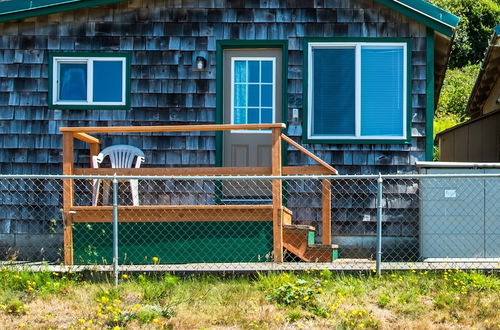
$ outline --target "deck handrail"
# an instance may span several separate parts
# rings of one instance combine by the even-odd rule
[[[60,127],[63,137],[63,175],[86,174],[110,174],[109,170],[115,173],[123,173],[136,175],[147,174],[169,174],[184,173],[174,169],[145,168],[141,169],[75,169],[74,164],[74,138],[90,144],[90,157],[99,154],[101,141],[88,133],[148,133],[202,131],[256,130],[271,130],[271,167],[251,168],[247,171],[254,175],[271,175],[275,177],[280,177],[284,174],[300,174],[296,171],[302,171],[306,174],[310,174],[314,171],[318,174],[338,174],[335,169],[281,132],[287,126],[283,123],[273,123],[271,124],[252,124],[230,125],[222,124],[200,125],[154,126],[122,126],[100,127]],[[283,262],[283,214],[282,179],[272,179],[272,207],[273,229],[273,250],[275,261]],[[63,210],[65,215],[64,226],[64,251],[65,263],[73,264],[73,254],[71,210],[74,206],[73,200],[74,194],[73,179],[65,179],[63,183]],[[309,168],[300,165],[295,169],[289,166],[285,167],[282,164],[282,140],[290,144],[309,157],[318,162],[321,166],[309,166]],[[323,245],[331,245],[331,182],[327,179],[322,179],[322,207],[323,228],[322,241]],[[227,175],[245,174],[244,168],[211,169],[207,170],[210,174]],[[205,168],[194,171],[202,175]]]
[[[334,175],[338,175],[338,171],[327,163],[302,146],[293,140],[289,137],[282,133],[281,135],[281,139],[282,139],[309,157],[317,162],[328,170]]]
[[[60,127],[60,132],[88,133],[134,133],[165,132],[197,131],[216,131],[239,130],[251,130],[274,129],[283,129],[287,127],[284,123],[275,123],[271,124],[221,124],[199,125],[187,125],[165,126],[121,126],[99,127]]]

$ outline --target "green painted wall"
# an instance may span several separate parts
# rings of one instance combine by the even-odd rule
[[[152,264],[152,257],[158,257],[161,263],[194,263],[203,262],[207,263],[228,262],[250,262],[267,261],[272,252],[272,222],[245,222],[235,221],[233,222],[181,222],[177,223],[159,222],[137,223],[119,223],[119,264]],[[73,231],[75,264],[112,264],[112,223],[75,223]]]

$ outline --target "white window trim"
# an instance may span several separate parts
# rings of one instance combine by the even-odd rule
[[[234,90],[235,84],[234,77],[235,61],[272,61],[272,119],[272,123],[275,123],[276,119],[276,57],[231,57],[231,71],[230,73],[231,77],[230,100],[230,113],[231,111],[230,123],[234,124]],[[231,130],[231,133],[241,133],[270,134],[272,130]]]
[[[310,42],[308,45],[308,79],[309,85],[307,99],[308,111],[307,135],[309,140],[321,140],[325,139],[332,140],[396,140],[398,141],[407,139],[407,84],[407,70],[408,66],[407,51],[407,43],[401,42],[387,42],[383,43],[377,42]],[[379,136],[361,136],[361,46],[378,46],[403,47],[403,119],[402,130],[403,134],[400,136],[387,136],[383,135]],[[313,49],[326,49],[340,48],[344,47],[355,48],[355,136],[333,135],[312,135],[313,111],[313,97],[312,99],[314,85],[313,74]]]
[[[53,58],[52,85],[52,104],[55,105],[97,105],[101,106],[104,105],[119,106],[126,105],[126,91],[127,61],[126,57],[82,57],[58,56]],[[93,62],[96,61],[118,61],[122,62],[122,102],[93,102]],[[67,101],[59,99],[59,64],[64,63],[87,64],[87,101]]]

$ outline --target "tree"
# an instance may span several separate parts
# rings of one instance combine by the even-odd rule
[[[451,55],[450,64],[450,68],[459,68],[467,65],[480,63],[482,60],[494,27],[500,23],[500,0],[430,0],[431,3],[445,10],[454,14],[460,18]]]
[[[465,112],[467,103],[472,89],[478,74],[480,66],[477,64],[454,69],[448,69],[446,75],[441,92],[438,105],[436,111],[436,117],[441,117],[453,115],[461,122],[468,120],[468,114]]]

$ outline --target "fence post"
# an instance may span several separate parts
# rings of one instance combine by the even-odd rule
[[[112,181],[113,187],[113,262],[114,284],[116,286],[118,286],[119,269],[118,268],[118,181],[116,178],[116,172]]]
[[[377,181],[377,240],[376,263],[376,272],[379,277],[381,274],[381,266],[382,246],[382,207],[383,209],[382,200],[382,188],[383,180],[380,172]]]

